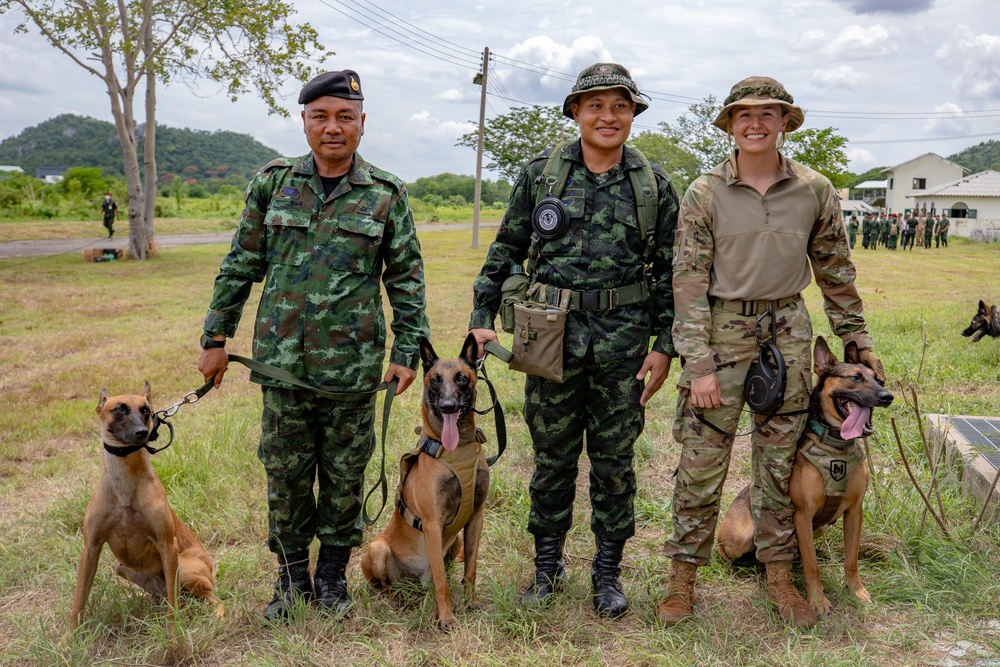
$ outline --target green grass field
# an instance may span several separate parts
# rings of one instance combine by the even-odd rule
[[[994,665],[1000,658],[1000,528],[994,525],[969,534],[978,506],[960,495],[956,472],[942,479],[942,502],[956,538],[948,542],[930,519],[904,472],[888,420],[895,415],[910,458],[926,488],[929,474],[913,414],[902,399],[901,384],[916,388],[924,412],[1000,415],[1000,339],[972,344],[960,335],[980,300],[1000,304],[1000,248],[954,240],[948,250],[857,251],[858,283],[896,402],[876,415],[877,434],[870,442],[875,469],[867,500],[860,573],[875,603],[857,605],[843,592],[841,530],[829,530],[818,546],[823,582],[835,610],[809,633],[786,628],[770,607],[761,571],[735,569],[717,560],[699,571],[695,620],[669,630],[656,625],[654,610],[670,565],[660,550],[670,527],[671,476],[680,452],[670,436],[678,365],[647,411],[647,428],[637,444],[637,535],[627,545],[623,577],[632,612],[616,622],[601,621],[591,611],[589,569],[594,544],[588,527],[587,462],[582,459],[574,527],[568,539],[568,588],[547,610],[523,609],[516,600],[531,570],[532,541],[525,529],[532,456],[521,412],[521,376],[488,361],[508,416],[509,450],[494,468],[479,571],[477,603],[465,610],[457,567],[451,577],[459,624],[448,636],[435,629],[433,596],[416,587],[389,598],[363,583],[358,549],[348,571],[356,610],[347,621],[330,620],[307,608],[286,627],[267,627],[258,613],[270,598],[276,563],[266,548],[265,482],[256,454],[261,399],[242,367],[233,366],[222,388],[174,416],[177,441],[153,460],[175,509],[207,546],[218,566],[218,590],[228,609],[222,621],[196,600],[185,604],[176,646],[165,637],[166,609],[113,576],[113,559],[106,549],[79,633],[65,636],[81,547],[81,523],[103,457],[94,413],[100,389],[133,394],[149,379],[157,408],[166,407],[203,383],[196,370],[197,340],[224,246],[167,247],[149,262],[84,263],[78,255],[0,261],[5,294],[0,303],[0,531],[0,663],[12,665],[575,665],[940,665],[956,646],[974,645],[951,665]],[[432,340],[440,354],[457,354],[466,331],[472,282],[489,244],[471,251],[468,230],[423,233]],[[412,446],[419,417],[419,384],[396,401],[388,442],[390,488],[395,484],[397,456]],[[738,440],[723,507],[749,477],[748,442]],[[830,337],[817,288],[806,293],[817,333]],[[251,328],[245,323],[230,351],[249,354]],[[489,451],[494,449],[492,418],[484,419]],[[368,471],[369,484],[377,478],[374,460]],[[366,539],[385,526],[385,514]]]

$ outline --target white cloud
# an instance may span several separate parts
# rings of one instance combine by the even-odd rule
[[[849,168],[856,173],[861,173],[877,165],[877,160],[874,154],[869,150],[862,148],[850,148],[845,151],[849,162]]]
[[[593,63],[613,61],[611,53],[605,48],[601,39],[595,36],[578,37],[569,45],[557,42],[545,34],[529,38],[511,48],[506,58],[520,62],[514,63],[501,59],[495,65],[501,82],[512,97],[532,103],[554,104],[561,102],[576,76],[582,70]],[[522,63],[538,66],[551,72],[540,75],[533,71],[527,71]]]
[[[867,84],[871,77],[866,72],[860,72],[849,65],[840,65],[832,68],[815,70],[812,75],[811,82],[820,89],[846,91],[859,89]]]
[[[942,115],[928,120],[923,129],[929,136],[952,136],[966,134],[972,132],[972,124],[962,108],[956,104],[950,102],[934,107],[934,112]]]
[[[810,29],[801,34],[798,38],[791,41],[791,46],[793,50],[804,51],[813,51],[821,49],[827,43],[827,35],[823,30],[817,29]]]
[[[845,27],[820,50],[827,55],[840,58],[864,60],[883,57],[896,53],[899,48],[897,40],[891,35],[889,30],[881,25],[877,24],[865,27],[857,25]]]
[[[962,97],[971,97],[981,99],[1000,99],[1000,36],[987,34],[971,35],[968,26],[959,25],[953,33],[952,39],[948,40],[935,53],[936,57],[957,72],[952,81],[952,86],[955,93]]]

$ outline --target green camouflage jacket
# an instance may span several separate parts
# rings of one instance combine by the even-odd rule
[[[734,176],[733,156],[692,182],[683,199],[679,216],[673,280],[676,311],[674,342],[694,378],[715,371],[714,353],[709,345],[712,316],[709,298],[713,293],[715,272],[724,268],[713,264],[727,262],[726,273],[748,270],[744,284],[751,284],[754,276],[767,282],[784,281],[788,285],[782,294],[766,298],[779,298],[799,293],[809,282],[808,268],[776,275],[755,273],[759,271],[774,271],[780,257],[782,267],[801,252],[807,256],[811,271],[824,296],[824,306],[834,333],[846,343],[853,339],[860,348],[873,347],[863,314],[863,305],[855,285],[856,271],[850,253],[837,194],[828,178],[790,159],[782,158],[783,175],[763,196]],[[727,220],[724,258],[717,245],[714,217]],[[780,202],[782,210],[806,212],[795,219],[781,220],[770,209]],[[749,247],[767,247],[769,256],[753,257],[746,253]],[[724,298],[757,299],[763,296],[748,294]],[[737,232],[742,225],[746,228],[741,237]]]
[[[230,251],[222,261],[204,328],[207,333],[234,336],[253,283],[265,281],[257,313],[253,350],[255,359],[291,372],[313,386],[330,391],[360,391],[373,389],[380,381],[387,339],[380,287],[381,279],[393,312],[392,328],[394,339],[389,361],[411,368],[417,367],[419,337],[430,333],[426,318],[423,264],[414,224],[403,183],[396,177],[368,163],[356,152],[353,168],[324,202],[323,188],[311,153],[299,158],[279,158],[269,163],[251,180],[245,195],[245,207]],[[283,385],[255,374],[250,379],[269,386]]]
[[[636,206],[627,172],[644,166],[636,151],[626,145],[623,160],[599,185],[584,164],[579,140],[565,154],[573,163],[561,198],[568,208],[572,220],[564,236],[542,243],[537,281],[561,288],[577,290],[609,289],[628,285],[642,280],[644,240],[639,230]],[[678,198],[669,178],[660,167],[653,165],[658,191],[658,215],[653,270],[656,281],[653,291],[652,316],[644,303],[622,306],[611,310],[571,311],[567,318],[564,349],[568,356],[583,357],[591,344],[598,363],[647,355],[651,333],[656,336],[652,350],[676,357],[670,333],[674,317],[671,278],[672,247],[678,212]],[[549,151],[544,152],[522,171],[511,194],[509,205],[483,267],[473,286],[473,309],[469,328],[492,328],[500,303],[500,286],[509,274],[511,267],[526,261],[532,232],[530,217],[536,202],[536,194]]]

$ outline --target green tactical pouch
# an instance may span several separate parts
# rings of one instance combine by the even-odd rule
[[[520,302],[513,305],[514,320],[513,358],[508,367],[513,370],[559,382],[563,380],[563,345],[566,321],[566,310],[531,302]]]
[[[501,303],[499,312],[502,330],[507,333],[513,333],[515,325],[514,319],[514,304],[525,302],[529,281],[528,277],[524,272],[523,266],[515,265],[501,286]]]

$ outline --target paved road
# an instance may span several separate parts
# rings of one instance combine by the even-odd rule
[[[89,238],[13,241],[0,243],[0,259],[17,257],[46,256],[73,253],[79,253],[88,248],[110,248],[121,249],[127,247],[127,236],[109,239],[105,238]],[[157,244],[162,247],[208,244],[231,244],[232,232],[185,234],[160,234],[155,237]],[[464,229],[472,229],[471,223],[433,224],[418,224],[418,232]],[[500,225],[495,222],[484,222],[479,224],[481,229],[494,229]],[[480,234],[480,241],[487,244],[492,240],[493,233]]]

